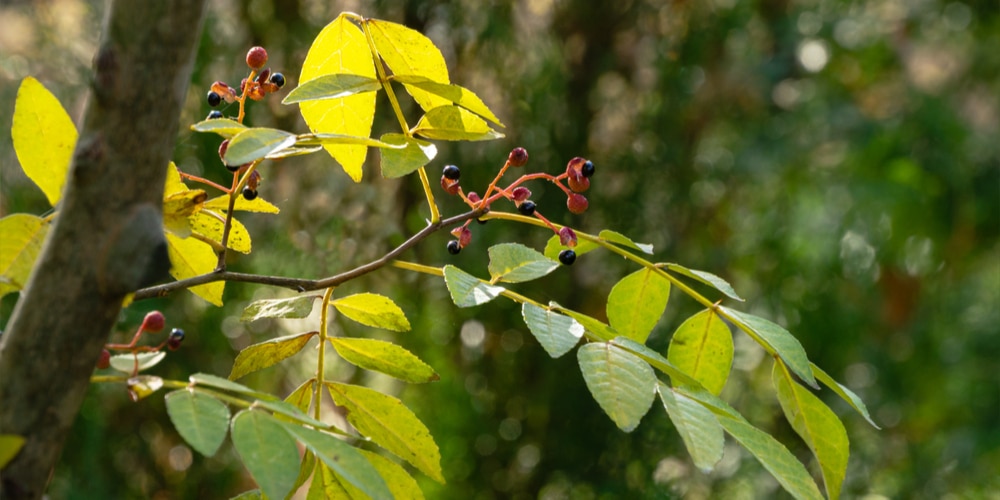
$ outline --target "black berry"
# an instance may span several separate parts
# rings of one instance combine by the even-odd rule
[[[211,107],[215,107],[222,103],[222,97],[217,93],[213,91],[209,91],[207,95],[207,102]]]
[[[581,168],[581,172],[583,176],[588,178],[594,175],[595,171],[595,168],[592,162],[589,160],[583,164]]]
[[[168,338],[167,343],[167,347],[171,350],[176,350],[179,348],[185,337],[185,333],[184,330],[177,328],[173,328]]]
[[[452,240],[447,243],[447,250],[450,254],[455,255],[461,252],[461,246],[457,240]]]
[[[457,166],[453,165],[448,165],[443,168],[443,176],[451,180],[459,180],[460,176],[460,170]]]
[[[232,165],[226,164],[226,168],[231,172],[236,172],[241,169],[241,165]]]
[[[523,202],[518,206],[518,210],[521,214],[526,216],[530,216],[534,214],[536,209],[536,205],[533,201],[528,200]]]
[[[575,251],[568,249],[561,251],[558,256],[560,262],[563,264],[568,266],[573,264],[577,258]]]
[[[207,119],[219,119],[223,118],[223,115],[221,111],[217,110],[213,110],[208,114]]]
[[[285,78],[282,73],[273,73],[270,78],[270,82],[280,89],[285,85]]]
[[[242,192],[242,196],[249,201],[256,199],[258,195],[257,191],[253,189],[248,186],[245,186]]]

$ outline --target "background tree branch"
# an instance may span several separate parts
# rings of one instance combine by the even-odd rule
[[[181,107],[187,88],[204,10],[204,0],[176,0],[165,2],[116,1],[110,8],[100,46],[94,60],[94,81],[60,210],[36,268],[12,316],[0,348],[0,432],[25,436],[25,447],[2,472],[1,498],[40,498],[79,409],[97,359],[120,310],[124,295],[162,278],[170,267],[162,232],[161,207],[165,170],[172,153]]]

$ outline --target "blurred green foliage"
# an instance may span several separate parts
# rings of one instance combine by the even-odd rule
[[[541,213],[591,233],[607,227],[656,246],[657,258],[724,275],[748,301],[744,309],[782,323],[802,341],[812,359],[863,397],[883,430],[874,430],[828,392],[821,394],[845,419],[853,448],[844,494],[915,498],[980,497],[1000,492],[1000,383],[995,362],[1000,356],[1000,72],[1000,17],[994,1],[800,0],[677,2],[662,0],[606,2],[527,0],[521,2],[419,1],[337,5],[317,0],[211,1],[182,123],[193,123],[208,112],[203,95],[213,80],[239,80],[246,47],[263,44],[292,87],[311,39],[345,7],[424,31],[444,51],[454,81],[477,92],[507,125],[507,139],[490,143],[444,144],[431,172],[450,162],[462,166],[465,189],[484,188],[514,146],[526,146],[531,156],[527,169],[559,172],[571,156],[589,156],[597,166],[586,215],[572,216],[559,195],[532,185]],[[331,375],[398,391],[439,440],[447,486],[420,479],[429,498],[638,498],[770,496],[778,484],[735,445],[711,475],[695,470],[663,412],[651,412],[633,434],[620,433],[589,396],[573,359],[550,360],[525,329],[517,305],[498,301],[472,310],[454,308],[441,281],[389,268],[345,286],[343,293],[371,290],[393,297],[408,314],[414,331],[391,337],[433,365],[443,378],[435,384],[405,387],[337,364]],[[265,165],[261,194],[281,207],[282,214],[245,217],[256,242],[253,255],[233,259],[232,268],[291,276],[322,277],[377,256],[423,225],[427,214],[417,179],[386,181],[369,165],[364,183],[355,186],[329,158],[317,156]],[[212,459],[187,449],[167,419],[160,396],[133,405],[120,386],[93,386],[49,489],[54,498],[222,498],[253,487],[228,444]],[[0,7],[0,121],[8,131],[17,85],[28,74],[41,79],[79,119],[105,1],[62,0]],[[224,309],[211,308],[188,293],[135,304],[123,313],[117,338],[124,338],[155,307],[189,334],[184,347],[153,372],[176,379],[197,371],[227,375],[238,348],[269,338],[315,327],[296,320],[239,324],[239,310],[250,300],[289,295],[286,291],[230,284]],[[517,290],[601,317],[604,299],[614,282],[631,270],[620,259],[594,251],[566,270]],[[805,460],[809,452],[784,422],[768,387],[770,363],[738,334],[735,374],[722,395],[757,424],[773,432]],[[540,248],[549,234],[496,222],[474,228],[474,244],[454,259],[443,250],[447,235],[436,236],[404,258],[439,265],[451,262],[485,275],[485,249],[495,242],[518,241]],[[6,132],[0,136],[0,214],[47,211],[44,196],[21,175]],[[229,176],[216,159],[217,138],[180,129],[174,158],[182,169],[221,181]],[[249,384],[286,395],[314,365],[307,356],[246,378]],[[249,124],[302,130],[297,110],[273,99],[250,106]],[[649,343],[664,353],[670,334],[697,306],[676,295]],[[389,334],[338,322],[338,334],[377,337]],[[445,215],[462,210],[457,200],[438,196]],[[9,318],[14,296],[0,303],[3,324]]]

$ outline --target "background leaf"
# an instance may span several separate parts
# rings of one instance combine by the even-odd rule
[[[298,353],[317,332],[310,332],[276,338],[251,345],[241,350],[235,360],[229,378],[231,380],[236,380],[250,373],[273,366],[281,361]]]
[[[61,104],[38,80],[29,76],[22,80],[16,99],[11,133],[14,149],[25,175],[39,187],[53,207],[60,201],[78,135],[77,129]]]
[[[387,297],[372,293],[360,293],[334,300],[329,303],[345,316],[357,322],[368,326],[400,332],[409,331],[411,327],[402,309]]]
[[[655,397],[656,377],[651,367],[639,358],[610,343],[599,342],[587,344],[578,349],[578,360],[584,380],[593,397],[604,411],[621,430],[628,432],[634,430],[642,418],[648,411]]]
[[[692,316],[679,326],[671,338],[667,357],[670,362],[697,380],[713,394],[720,394],[729,376],[732,365],[734,348],[732,334],[729,328],[713,310],[707,309]]]
[[[585,328],[578,322],[571,317],[542,308],[530,303],[525,302],[522,307],[522,315],[530,331],[549,355],[554,358],[558,358],[571,350],[579,341],[585,333]]]
[[[367,41],[360,28],[351,22],[346,15],[341,14],[321,31],[314,40],[304,60],[299,79],[300,84],[321,76],[336,74],[350,74],[375,79],[376,75]],[[368,137],[371,133],[375,110],[375,92],[366,92],[338,99],[303,102],[299,104],[302,117],[313,133],[333,133]],[[355,183],[362,179],[362,168],[367,152],[367,147],[355,145],[334,145],[328,144],[323,147],[343,168]]]
[[[0,219],[0,277],[0,297],[12,292],[18,291],[24,288],[40,252],[49,228],[49,224],[39,217],[28,214],[12,214]]]
[[[560,266],[559,262],[550,259],[535,250],[518,243],[502,243],[488,248],[489,260],[488,268],[492,278],[493,282],[500,281],[515,283],[533,280],[548,274]]]
[[[225,439],[228,431],[231,414],[227,405],[216,398],[191,389],[181,389],[170,393],[165,396],[166,411],[178,432],[191,447],[203,455],[209,457],[214,455]]]
[[[441,458],[438,447],[426,426],[398,399],[365,387],[330,382],[327,387],[336,404],[347,409],[347,419],[359,432],[387,450],[405,460],[439,483],[444,483],[440,462]]]
[[[643,268],[621,279],[612,289],[608,297],[607,308],[609,324],[621,334],[644,344],[666,308],[671,288],[670,282],[653,269]]]
[[[295,440],[285,429],[281,422],[260,411],[244,410],[237,414],[232,421],[231,435],[234,446],[245,466],[264,494],[273,499],[284,498],[290,491],[295,482],[299,468],[299,455]]]
[[[415,355],[401,346],[380,340],[371,339],[339,338],[329,338],[340,356],[350,363],[365,369],[377,371],[401,380],[414,383],[424,383],[438,380],[439,376],[434,370]]]

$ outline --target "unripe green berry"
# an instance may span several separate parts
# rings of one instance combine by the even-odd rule
[[[142,325],[143,330],[148,333],[157,333],[163,330],[165,323],[165,317],[160,311],[151,311],[145,315]]]
[[[453,165],[446,165],[443,169],[442,173],[445,178],[452,180],[460,180],[460,170],[457,166]]]
[[[509,165],[515,167],[522,167],[527,163],[528,159],[528,154],[525,148],[521,147],[514,148],[509,154],[508,159]]]
[[[246,200],[251,201],[257,198],[258,194],[256,190],[253,189],[248,186],[245,186],[242,191],[242,195]]]
[[[246,62],[249,67],[255,70],[262,69],[267,62],[268,56],[266,51],[263,47],[255,46],[248,51],[246,58]]]
[[[536,204],[532,201],[528,200],[523,202],[518,206],[518,210],[521,214],[526,216],[530,216],[534,214],[536,209]]]
[[[561,251],[558,256],[559,261],[563,264],[568,266],[573,264],[575,261],[577,256],[574,250],[567,249]]]
[[[447,243],[447,248],[446,246],[448,252],[453,255],[457,255],[461,251],[461,247],[458,241],[452,240]]]

